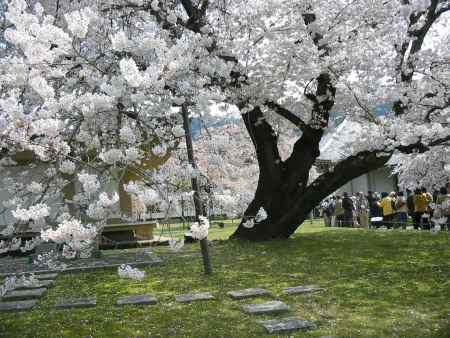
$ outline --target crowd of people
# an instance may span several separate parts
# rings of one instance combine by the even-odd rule
[[[361,192],[351,195],[347,193],[333,195],[322,202],[320,208],[326,226],[349,227],[367,227],[365,228],[385,226],[389,229],[394,228],[399,228],[406,229],[407,225],[412,225],[416,229],[429,230],[433,229],[450,231],[450,192],[445,186],[440,189],[432,193],[428,192],[426,188],[418,188],[413,191],[409,190],[397,192],[383,192],[381,193],[369,191],[367,195]]]

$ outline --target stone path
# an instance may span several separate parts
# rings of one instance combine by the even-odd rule
[[[243,311],[252,314],[260,314],[277,313],[284,312],[289,310],[289,306],[283,302],[276,300],[258,304],[248,304],[242,305],[242,307]]]
[[[93,296],[91,297],[72,299],[60,298],[57,302],[55,306],[55,307],[59,309],[78,308],[95,307],[96,305],[96,298],[97,297]]]
[[[131,296],[120,298],[117,301],[116,305],[122,306],[123,305],[135,305],[144,304],[142,305],[151,304],[157,304],[157,298],[151,295],[139,295],[135,296]]]
[[[262,325],[266,329],[268,333],[280,333],[301,330],[307,330],[313,327],[312,323],[299,318],[292,317],[288,318],[262,321],[257,322]]]
[[[188,302],[199,301],[212,300],[215,298],[214,297],[211,293],[207,292],[203,292],[205,293],[201,293],[186,295],[176,296],[176,301],[179,302]]]
[[[258,321],[266,330],[270,334],[276,334],[302,330],[308,330],[314,327],[312,323],[301,318],[291,317],[286,318],[276,319],[271,320]],[[250,314],[272,314],[281,313],[289,311],[289,306],[283,302],[276,300],[258,304],[246,304],[241,307],[243,311]],[[265,289],[254,288],[235,291],[231,291],[226,293],[234,299],[240,299],[257,296],[270,295],[271,293]],[[302,294],[312,292],[321,291],[325,289],[315,285],[305,285],[299,286],[285,288],[283,292],[288,295]]]
[[[57,273],[35,274],[35,276],[40,282],[38,286],[30,286],[10,291],[0,300],[0,312],[10,312],[31,310],[37,303],[37,299],[45,293],[48,287],[53,286]],[[294,317],[257,321],[258,324],[262,325],[269,334],[282,334],[288,332],[300,330],[308,330],[314,327],[312,323],[303,319]],[[283,313],[289,311],[289,306],[284,302],[277,300],[256,304],[246,304],[242,305],[242,310],[249,314],[274,314]],[[95,307],[97,303],[96,296],[73,299],[60,298],[54,306],[58,309],[83,308]],[[158,303],[157,297],[146,294],[144,295],[134,295],[119,298],[116,303],[117,306],[131,305],[153,305]],[[247,289],[230,291],[226,294],[236,300],[244,299],[252,297],[267,296],[273,295],[270,291],[260,288],[249,288]],[[175,297],[176,301],[182,303],[187,303],[197,301],[206,301],[216,299],[211,292],[203,292],[201,293],[181,295]],[[290,295],[301,294],[325,290],[317,285],[304,285],[302,286],[296,286],[283,289],[283,293]]]
[[[228,295],[234,299],[242,299],[261,296],[270,296],[271,292],[267,290],[260,288],[250,288],[246,289],[234,291],[231,291],[227,292],[227,296]]]

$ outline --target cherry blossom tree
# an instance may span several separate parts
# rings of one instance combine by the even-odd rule
[[[205,86],[212,74],[229,73],[233,65],[221,64],[222,69],[212,70],[217,63],[209,55],[207,48],[211,43],[208,38],[182,28],[179,10],[173,3],[113,2],[103,3],[87,1],[74,4],[70,2],[29,3],[22,0],[12,0],[4,17],[7,21],[3,35],[6,42],[12,47],[0,62],[0,79],[2,94],[0,101],[0,120],[2,165],[14,165],[18,154],[28,152],[33,156],[32,165],[43,164],[48,168],[43,176],[27,185],[20,183],[11,187],[12,198],[0,212],[12,210],[17,222],[7,229],[31,223],[39,224],[44,228],[53,223],[59,224],[56,229],[45,230],[43,238],[74,246],[79,249],[81,243],[89,245],[111,214],[111,209],[118,201],[117,195],[102,190],[111,180],[122,186],[125,172],[134,172],[142,182],[136,183],[130,182],[124,189],[142,204],[155,203],[155,196],[163,199],[164,195],[153,183],[148,171],[164,161],[185,136],[179,111],[181,105],[187,105],[192,113],[208,104],[211,97],[217,95]],[[51,203],[55,196],[60,196],[66,186],[75,183],[82,188],[69,202],[66,198],[59,204]],[[7,243],[2,242],[2,250],[7,250]]]
[[[220,12],[224,15],[222,40],[231,37],[227,42],[242,67],[237,78],[234,102],[241,110],[243,118],[256,150],[260,171],[259,181],[254,199],[246,211],[243,222],[233,236],[237,238],[264,239],[289,237],[321,200],[348,181],[366,172],[385,165],[394,153],[428,153],[437,147],[444,146],[450,141],[448,87],[448,17],[449,5],[447,1],[405,1],[369,2],[365,1],[311,2],[292,3],[280,1],[255,2],[249,11],[242,10],[243,5],[231,4]],[[328,126],[331,111],[343,111],[361,123],[361,135],[358,143],[348,144],[350,155],[308,184],[311,168],[320,155],[319,144]],[[273,120],[283,119],[302,131],[302,135],[295,144],[289,159],[281,160],[279,153],[277,135]],[[392,113],[383,119],[375,118],[371,113],[372,108],[381,103],[393,103]],[[262,206],[269,216],[262,222],[250,228],[243,225],[257,213]]]
[[[334,1],[248,0],[207,0],[153,1],[135,0],[62,2],[30,5],[22,0],[12,0],[8,8],[4,38],[15,49],[1,60],[0,81],[3,95],[0,101],[1,147],[9,154],[26,149],[54,168],[41,183],[45,192],[49,180],[54,181],[53,192],[62,188],[67,180],[78,180],[84,188],[75,201],[85,214],[91,209],[91,217],[99,204],[100,181],[122,176],[112,169],[133,170],[153,156],[162,158],[178,145],[183,133],[179,111],[182,106],[193,116],[209,119],[212,104],[225,104],[239,111],[255,150],[259,176],[254,197],[245,210],[243,220],[233,237],[257,240],[289,237],[322,199],[353,178],[386,164],[394,154],[433,154],[450,141],[448,79],[449,2],[440,0],[393,0],[389,1],[345,0]],[[312,167],[320,155],[319,144],[330,123],[330,113],[344,112],[362,126],[359,142],[348,144],[349,155],[328,171],[311,180]],[[21,211],[37,205],[45,212],[45,203],[33,192],[26,208],[23,198],[10,203]],[[375,118],[371,109],[381,103],[392,103],[392,112],[384,118]],[[283,134],[298,135],[289,155],[282,157]],[[399,168],[409,161],[408,157],[401,161]],[[35,183],[30,190],[39,191]]]

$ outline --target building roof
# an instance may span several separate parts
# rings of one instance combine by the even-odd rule
[[[347,144],[357,142],[361,135],[361,127],[359,123],[346,118],[333,130],[327,132],[320,142],[320,153],[319,160],[326,160],[334,162],[337,162],[351,155],[351,150]]]

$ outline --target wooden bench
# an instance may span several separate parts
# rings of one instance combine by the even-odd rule
[[[154,241],[153,231],[156,226],[156,222],[146,222],[122,223],[117,220],[109,220],[112,222],[106,225],[103,229],[100,244],[100,248],[121,248],[152,245]],[[22,244],[25,240],[29,240],[40,235],[39,232],[26,231],[15,234],[14,237],[18,237],[22,239]],[[7,240],[10,239],[0,235],[0,240]]]
[[[149,245],[153,239],[153,230],[156,226],[156,223],[150,222],[121,223],[115,223],[115,222],[106,225],[103,229],[102,234],[102,240],[100,246],[102,248],[110,248],[127,247],[143,245]]]

